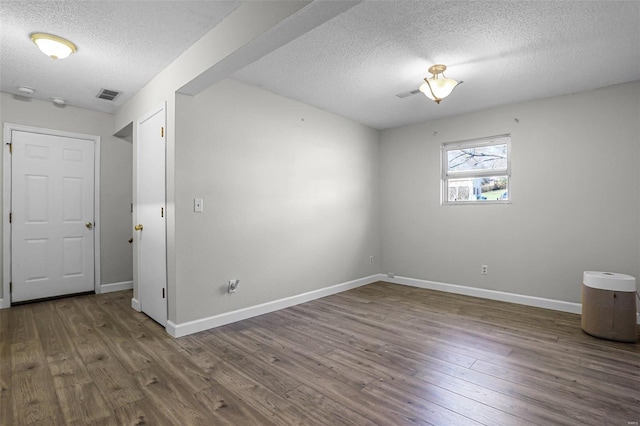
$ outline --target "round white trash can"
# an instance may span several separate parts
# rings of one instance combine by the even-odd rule
[[[583,330],[588,334],[605,339],[626,342],[635,342],[638,336],[636,324],[636,280],[633,276],[617,273],[594,271],[585,271],[583,275],[582,298],[582,310],[581,325]]]

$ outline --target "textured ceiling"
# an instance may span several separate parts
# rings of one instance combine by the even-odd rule
[[[17,94],[17,87],[23,85],[35,89],[33,97],[48,100],[52,97],[61,97],[71,105],[104,112],[114,112],[164,68],[241,4],[237,1],[52,1],[33,0],[12,1],[0,0],[0,91]],[[63,60],[52,60],[40,52],[28,37],[34,32],[50,33],[69,39],[77,45],[78,52]],[[123,93],[112,102],[95,98],[101,88],[112,89]]]
[[[640,2],[604,1],[406,1],[396,2],[366,1],[235,73],[235,78],[371,126],[381,129],[523,101],[586,90],[640,79]],[[430,65],[441,63],[448,65],[447,77],[465,81],[438,106],[421,94],[402,99],[394,95],[418,89]]]
[[[640,1],[365,1],[320,25],[242,69],[230,71],[232,77],[380,129],[539,98],[581,91],[640,79]],[[59,1],[0,1],[0,90],[15,94],[19,85],[33,87],[37,98],[63,97],[72,105],[113,113],[163,68],[234,10],[240,2],[202,1]],[[401,99],[394,95],[416,89],[427,75],[427,68],[436,62],[448,65],[447,77],[465,81],[438,106],[420,94]],[[78,45],[78,53],[65,60],[53,61],[38,51],[28,38],[31,32],[48,32],[69,38]],[[100,88],[124,91],[113,103],[95,98]],[[295,18],[280,22],[279,32],[296,25]]]

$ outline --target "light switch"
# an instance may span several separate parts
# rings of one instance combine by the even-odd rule
[[[194,212],[203,212],[203,199],[201,198],[195,198],[194,201]]]

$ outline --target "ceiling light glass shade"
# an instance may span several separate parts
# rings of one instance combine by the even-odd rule
[[[53,59],[62,59],[66,58],[77,50],[76,46],[70,41],[54,35],[41,33],[36,33],[31,35],[31,39],[38,47],[42,52]]]
[[[453,79],[445,78],[437,78],[433,77],[428,79],[425,79],[425,83],[422,84],[419,89],[422,92],[429,98],[437,103],[439,103],[441,100],[450,95],[453,90],[459,83]]]
[[[429,72],[434,75],[430,78],[424,78],[425,82],[419,88],[419,90],[432,100],[439,104],[441,100],[450,95],[453,90],[458,84],[462,83],[452,79],[446,78],[443,73],[446,69],[446,65],[435,65],[429,68]]]

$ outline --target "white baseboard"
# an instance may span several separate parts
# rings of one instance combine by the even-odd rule
[[[124,290],[128,290],[133,288],[133,281],[126,281],[124,282],[112,283],[106,284],[102,284],[100,287],[101,293],[106,293]]]
[[[140,302],[136,298],[132,298],[131,301],[131,307],[135,310],[139,312],[141,312]]]
[[[582,311],[582,304],[578,303],[518,294],[451,284],[430,281],[403,277],[398,277],[390,278],[384,274],[380,280],[386,282],[422,288],[489,299],[542,308],[577,314],[581,315]],[[637,324],[640,324],[640,314],[637,317]],[[637,308],[640,309],[640,304]]]
[[[180,337],[239,321],[268,313],[317,299],[362,286],[386,279],[386,275],[380,274],[370,276],[293,296],[234,311],[221,314],[201,319],[178,324],[168,320],[166,330],[173,337]]]
[[[513,303],[572,313],[581,314],[581,304],[579,303],[556,300],[499,291],[464,286],[410,278],[404,277],[398,277],[390,278],[385,275],[382,280],[387,282],[428,289],[482,298]]]
[[[0,299],[0,309],[2,309],[9,308],[10,306],[9,298],[2,298],[4,299]]]
[[[542,308],[577,314],[582,314],[582,303],[571,302],[505,292],[437,282],[398,276],[391,278],[384,274],[378,274],[290,297],[201,319],[178,324],[168,320],[166,330],[173,337],[180,337],[239,321],[296,305],[380,281],[470,296]],[[132,307],[140,312],[139,303],[136,299],[132,299]],[[640,317],[637,322],[640,324]]]

